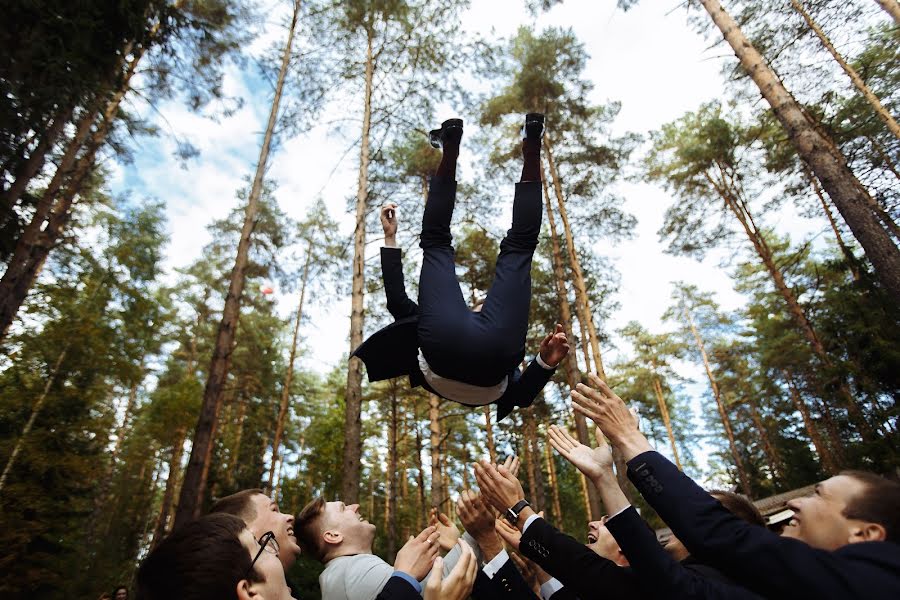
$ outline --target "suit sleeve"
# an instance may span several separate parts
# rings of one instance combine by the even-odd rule
[[[637,578],[652,597],[667,598],[680,598],[702,600],[725,600],[729,599],[752,600],[760,600],[761,597],[739,586],[707,578],[700,574],[687,568],[673,558],[660,546],[654,533],[650,530],[634,508],[630,507],[606,522],[607,529],[612,533],[629,562]]]
[[[547,369],[539,365],[536,360],[532,360],[522,373],[516,368],[512,373],[506,390],[497,403],[509,403],[516,406],[529,407],[555,372],[555,369]]]
[[[381,265],[388,310],[395,320],[418,314],[418,305],[409,298],[406,292],[402,264],[402,251],[398,248],[381,247]]]
[[[421,600],[422,596],[409,582],[400,577],[392,576],[390,578],[376,598],[376,600]]]
[[[784,597],[835,598],[860,597],[858,583],[848,575],[848,561],[836,553],[815,549],[798,540],[778,536],[763,527],[752,525],[735,516],[666,459],[656,452],[648,450],[628,462],[628,475],[643,496],[697,560],[717,568],[737,583],[766,597]]]
[[[538,518],[531,523],[523,534],[520,543],[520,552],[533,561],[548,573],[560,581],[569,592],[581,600],[631,600],[642,597],[640,585],[632,572],[598,555],[577,540],[557,530],[543,519]]]
[[[539,600],[519,572],[512,561],[508,559],[492,578],[485,574],[483,569],[478,572],[471,596],[477,600]]]

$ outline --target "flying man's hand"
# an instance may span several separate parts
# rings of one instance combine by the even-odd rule
[[[568,353],[570,349],[566,335],[561,324],[557,324],[554,332],[545,337],[540,346],[540,355],[543,362],[552,367],[556,367],[560,362]]]

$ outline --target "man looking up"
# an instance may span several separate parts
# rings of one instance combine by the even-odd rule
[[[628,475],[640,492],[694,557],[719,569],[737,583],[766,597],[805,597],[823,599],[894,599],[900,597],[900,484],[869,473],[848,471],[818,484],[812,496],[789,502],[796,514],[782,536],[748,524],[735,516],[652,448],[623,401],[598,377],[590,375],[591,386],[580,384],[572,392],[575,409],[594,421],[628,462]]]
[[[285,572],[294,564],[301,551],[294,533],[294,519],[293,515],[280,512],[278,504],[260,489],[246,489],[220,499],[213,506],[210,512],[232,514],[242,519],[250,531],[257,539],[269,530],[273,532],[279,548],[278,557],[281,562]]]

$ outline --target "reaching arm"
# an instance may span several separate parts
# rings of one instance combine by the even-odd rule
[[[418,305],[409,298],[406,292],[402,264],[402,251],[398,248],[382,247],[381,252],[381,265],[388,311],[396,320],[418,314]]]

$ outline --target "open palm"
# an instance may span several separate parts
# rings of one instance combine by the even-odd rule
[[[599,431],[597,435],[599,446],[595,449],[581,443],[566,430],[555,425],[549,427],[549,440],[552,447],[587,477],[591,478],[600,477],[613,471],[613,461],[611,449]]]

